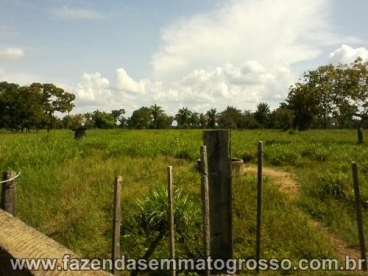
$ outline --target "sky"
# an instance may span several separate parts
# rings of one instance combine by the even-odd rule
[[[159,105],[172,114],[182,107],[188,107],[194,111],[203,112],[213,107],[222,110],[229,105],[245,110],[254,110],[259,102],[268,102],[273,109],[287,96],[289,86],[299,80],[304,72],[325,64],[350,63],[359,56],[368,61],[368,33],[367,0],[154,0],[104,0],[0,0],[0,81],[14,82],[25,85],[35,82],[53,83],[76,95],[75,112],[86,112],[98,109],[106,111],[123,108],[129,112],[142,106]]]

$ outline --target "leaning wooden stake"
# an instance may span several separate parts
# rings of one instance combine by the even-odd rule
[[[361,257],[363,267],[362,269],[366,271],[367,270],[366,255],[365,239],[364,230],[364,225],[362,216],[361,199],[359,183],[358,170],[357,164],[353,161],[352,166],[353,181],[355,198],[355,203],[357,222],[359,238],[360,245]]]
[[[201,146],[201,191],[202,199],[203,221],[203,236],[204,242],[205,256],[207,259],[210,255],[210,215],[209,210],[210,206],[209,199],[209,195],[208,172],[207,149],[205,145]],[[207,268],[205,275],[210,275],[210,272]]]
[[[174,210],[174,201],[173,180],[173,167],[169,166],[167,170],[168,176],[168,201],[169,205],[168,210],[169,232],[169,245],[170,257],[171,259],[175,259],[175,226],[174,215],[175,217]],[[175,268],[172,268],[171,273],[172,276],[175,276],[176,274]]]
[[[16,215],[16,181],[15,176],[16,178],[16,173],[12,171],[8,171],[3,173],[2,189],[1,204],[1,209],[2,209],[11,214],[14,216]]]
[[[257,216],[256,237],[256,259],[258,264],[257,265],[257,274],[259,271],[259,262],[261,255],[261,240],[262,218],[262,208],[263,186],[263,157],[264,153],[263,146],[263,142],[260,141],[258,144],[258,160],[257,181]]]
[[[114,215],[113,222],[113,238],[112,257],[113,262],[121,257],[120,241],[121,227],[121,188],[122,178],[123,177],[119,176],[115,178],[114,187],[114,212],[113,217]],[[115,266],[114,265],[113,268],[112,272],[116,275],[119,273],[115,270]]]

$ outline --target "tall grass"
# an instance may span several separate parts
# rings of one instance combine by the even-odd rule
[[[202,142],[202,132],[198,130],[137,131],[115,130],[93,130],[87,132],[87,137],[80,141],[75,141],[70,131],[57,131],[26,134],[0,133],[0,170],[11,169],[22,172],[18,187],[18,214],[21,219],[84,256],[109,257],[111,246],[113,180],[116,175],[123,175],[122,210],[123,227],[122,245],[125,255],[136,256],[145,250],[146,236],[138,231],[131,231],[132,221],[139,210],[138,202],[146,197],[154,189],[166,185],[166,166],[174,165],[175,185],[184,191],[192,201],[199,205],[200,178],[195,169],[195,162],[199,155],[199,148]],[[265,160],[267,166],[276,166],[296,174],[301,186],[301,197],[296,203],[291,203],[272,183],[272,179],[265,179],[265,218],[263,254],[267,257],[311,258],[335,256],[334,245],[308,221],[313,218],[353,246],[357,247],[350,169],[350,161],[357,161],[361,169],[362,191],[364,200],[368,200],[368,189],[366,175],[368,171],[368,146],[355,144],[355,131],[342,130],[298,132],[286,132],[266,130],[232,131],[232,156],[243,158],[251,163],[255,162],[257,140],[265,141]],[[254,257],[255,217],[255,179],[251,176],[234,177],[234,242],[236,255],[240,257]],[[193,223],[193,234],[185,243],[200,255],[200,223]],[[167,241],[163,241],[155,252],[159,256],[168,256]],[[179,254],[186,254],[185,244],[178,240]],[[365,214],[366,228],[368,230],[368,216]],[[200,222],[200,217],[192,220]]]

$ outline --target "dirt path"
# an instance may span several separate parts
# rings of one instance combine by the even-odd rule
[[[264,167],[263,172],[264,176],[268,177],[272,179],[273,184],[277,185],[280,191],[286,194],[290,200],[296,200],[300,194],[300,190],[299,185],[292,174],[291,173],[279,170],[276,170],[272,168],[268,168]],[[244,166],[243,171],[244,174],[248,174],[255,175],[257,174],[257,167],[255,166]]]
[[[272,183],[276,185],[280,191],[287,195],[288,199],[292,202],[296,201],[300,195],[300,186],[296,180],[294,175],[288,172],[271,168],[264,167],[263,170],[264,176],[272,179]],[[344,261],[346,256],[350,256],[352,258],[357,259],[360,257],[359,250],[349,247],[347,243],[332,233],[318,221],[313,219],[308,216],[309,218],[310,225],[320,232],[328,239],[335,249],[338,258]],[[246,175],[248,174],[253,175],[257,175],[257,167],[252,165],[253,166],[244,166],[242,172]]]

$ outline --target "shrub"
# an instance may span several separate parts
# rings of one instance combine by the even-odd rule
[[[133,235],[135,240],[145,240],[145,244],[149,244],[148,248],[142,258],[149,258],[155,251],[163,239],[167,238],[169,229],[168,220],[168,196],[166,187],[161,186],[152,190],[146,198],[136,201],[136,208],[139,210],[129,220],[128,228],[130,233],[128,234],[131,238]],[[175,223],[176,239],[185,245],[190,244],[196,244],[192,240],[197,241],[196,232],[199,232],[201,218],[200,213],[201,207],[197,206],[195,201],[189,199],[189,196],[184,194],[181,189],[175,189],[174,193]],[[199,249],[186,246],[184,254],[191,255],[195,253]]]
[[[344,174],[339,172],[339,173],[326,172],[318,178],[319,182],[317,188],[316,186],[316,191],[320,199],[323,199],[327,197],[331,197],[337,199],[346,199],[348,194],[347,192],[348,188],[347,185],[349,182],[348,177]]]

